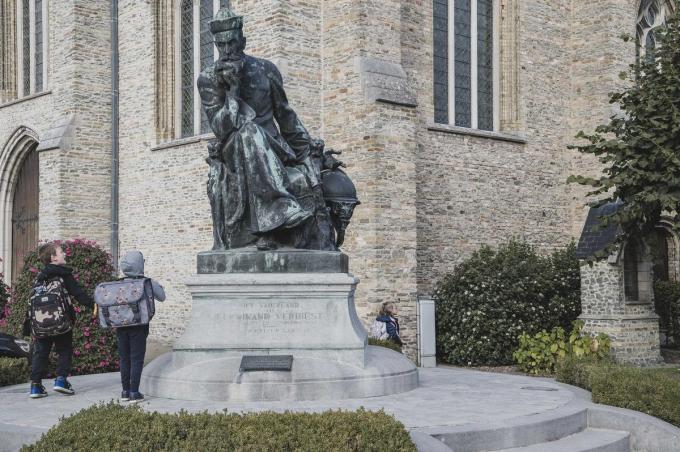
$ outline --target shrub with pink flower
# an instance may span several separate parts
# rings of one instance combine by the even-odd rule
[[[118,370],[116,337],[114,331],[101,329],[97,319],[93,317],[93,309],[76,304],[76,322],[73,332],[74,336],[73,347],[74,345],[73,374],[85,374],[106,372]],[[75,277],[86,292],[92,295],[96,286],[100,283],[115,279],[110,255],[92,241],[76,239],[55,242],[63,247],[66,257],[66,265],[73,268]],[[44,265],[38,260],[37,249],[26,255],[23,270],[17,279],[12,289],[10,298],[5,307],[6,316],[4,325],[0,324],[0,328],[16,336],[22,336],[22,328],[26,313],[29,293],[35,278]]]

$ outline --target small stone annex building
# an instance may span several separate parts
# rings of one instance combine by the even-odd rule
[[[577,255],[581,260],[581,290],[582,312],[579,318],[584,321],[584,330],[592,332],[604,332],[612,338],[612,354],[617,361],[641,365],[657,364],[662,361],[660,353],[660,333],[659,317],[655,311],[653,284],[655,279],[669,281],[680,281],[680,241],[673,229],[672,218],[663,218],[649,237],[632,237],[619,246],[604,259],[589,264],[587,260],[595,253],[614,243],[621,229],[615,222],[600,226],[600,219],[614,213],[623,205],[619,202],[606,204],[600,207],[590,209],[577,247]]]
[[[356,296],[358,310],[368,319],[382,300],[398,301],[404,338],[411,353],[417,341],[416,302],[430,295],[435,279],[484,243],[495,244],[512,236],[522,237],[546,251],[578,239],[586,214],[582,188],[565,185],[567,175],[597,171],[593,161],[566,149],[579,129],[591,129],[611,116],[606,94],[622,85],[618,75],[636,58],[634,46],[619,39],[622,33],[636,34],[649,45],[671,2],[664,0],[163,0],[0,0],[0,251],[7,280],[20,269],[20,256],[39,239],[80,237],[95,240],[115,253],[137,247],[147,256],[147,272],[164,283],[169,297],[153,324],[152,337],[169,342],[181,332],[191,308],[183,280],[196,269],[196,253],[211,247],[211,217],[205,189],[208,133],[195,87],[196,74],[216,56],[206,24],[217,9],[227,4],[244,17],[248,53],[272,60],[281,69],[289,101],[313,136],[324,138],[328,147],[341,151],[362,203],[355,213],[343,251],[349,254],[351,271],[361,279]],[[117,6],[117,21],[112,21],[112,5]]]

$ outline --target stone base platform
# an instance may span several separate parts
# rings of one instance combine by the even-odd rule
[[[265,411],[322,412],[328,410],[356,410],[362,407],[371,411],[383,410],[403,423],[409,431],[420,452],[474,452],[511,449],[516,452],[635,451],[675,452],[680,441],[680,429],[641,413],[589,403],[590,395],[584,391],[541,378],[481,372],[465,369],[441,367],[419,370],[419,388],[390,396],[337,400],[258,402],[190,401],[148,397],[140,406],[147,412],[175,413],[179,411],[244,413]],[[71,380],[76,392],[75,396],[65,396],[52,391],[48,384],[48,398],[33,400],[28,398],[28,383],[0,389],[0,452],[18,450],[22,445],[34,442],[63,416],[68,416],[96,403],[107,403],[120,395],[119,373],[75,376]],[[141,391],[149,394],[143,385]]]
[[[186,282],[192,298],[192,314],[185,331],[174,343],[172,352],[158,358],[145,367],[141,380],[149,395],[172,399],[231,402],[333,400],[383,396],[412,390],[418,387],[418,375],[415,365],[403,355],[387,349],[367,346],[367,334],[354,306],[354,293],[359,280],[347,272],[347,256],[338,252],[287,250],[263,251],[243,250],[201,253],[198,257],[198,273]],[[256,358],[282,356],[292,358],[292,368],[284,370],[241,370],[243,356]]]
[[[196,362],[183,362],[177,354],[168,353],[155,360],[145,368],[142,385],[151,394],[157,397],[202,401],[223,401],[227,402],[327,400],[381,396],[413,390],[418,384],[418,373],[412,363],[401,354],[381,347],[368,346],[366,350],[366,365],[362,368],[344,364],[334,360],[299,357],[295,358],[290,372],[272,371],[240,372],[241,356],[222,357]]]

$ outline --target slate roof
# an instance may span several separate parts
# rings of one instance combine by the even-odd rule
[[[620,230],[618,224],[611,222],[605,228],[599,227],[599,218],[608,215],[615,213],[622,207],[623,203],[619,202],[609,203],[596,208],[590,209],[581,234],[577,248],[576,254],[579,259],[584,259],[590,256],[614,242]]]

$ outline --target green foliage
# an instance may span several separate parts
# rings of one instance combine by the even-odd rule
[[[5,284],[3,280],[4,276],[2,272],[0,272],[0,323],[6,316],[6,306],[9,300],[10,296],[10,291],[9,287]],[[0,257],[0,263],[3,261]]]
[[[660,327],[666,331],[666,335],[675,346],[680,345],[680,282],[666,281],[655,281],[654,286],[654,296],[656,312],[660,317]]]
[[[597,363],[574,359],[564,361],[558,366],[557,381],[578,386],[592,392],[593,402],[635,410],[657,417],[674,425],[680,427],[680,369],[660,369],[640,368],[618,365],[606,362]]]
[[[487,246],[482,247],[437,283],[435,288],[438,354],[441,360],[457,365],[507,365],[512,363],[512,351],[517,348],[519,336],[523,333],[534,334],[542,330],[560,326],[567,329],[580,313],[580,273],[573,243],[563,250],[556,251],[550,256],[541,256],[527,243],[512,240],[495,250]]]
[[[82,306],[74,302],[77,317],[73,332],[74,342],[74,357],[72,371],[74,375],[114,371],[118,369],[117,344],[115,333],[111,330],[100,329],[97,319],[93,317],[93,309]],[[78,281],[85,291],[92,295],[97,284],[114,279],[110,255],[93,242],[76,239],[77,240],[60,242],[66,255],[66,265],[74,269],[74,278]],[[4,329],[10,334],[21,337],[28,304],[29,293],[37,274],[44,267],[38,258],[37,249],[26,255],[23,269],[15,283],[10,301],[7,305]]]
[[[25,446],[22,451],[49,451],[60,450],[81,451],[104,450],[131,451],[163,450],[182,451],[386,451],[417,451],[402,423],[382,411],[371,412],[360,409],[355,412],[329,411],[322,413],[277,413],[269,412],[242,414],[210,414],[206,412],[195,414],[184,412],[174,414],[148,413],[136,406],[122,406],[114,403],[94,405],[64,420],[51,429],[33,446]]]
[[[369,336],[368,341],[369,345],[379,346],[391,349],[400,353],[402,352],[402,347],[398,344],[391,340],[382,340],[370,337]]]
[[[583,321],[575,321],[571,332],[567,337],[563,328],[555,327],[549,332],[544,330],[532,336],[523,332],[519,339],[519,348],[513,353],[513,357],[520,370],[534,374],[551,374],[555,372],[555,368],[558,362],[568,357],[583,358],[593,358],[598,361],[607,358],[610,350],[611,340],[607,335],[601,333],[594,337],[582,333]]]
[[[29,369],[27,360],[24,358],[16,358],[0,357],[0,387],[3,386],[13,385],[27,382],[29,374]]]
[[[618,212],[605,219],[602,224],[613,221],[621,226],[622,232],[616,243],[608,247],[607,251],[611,250],[627,238],[634,235],[643,236],[654,230],[664,212],[677,214],[680,209],[680,1],[676,0],[676,11],[667,21],[666,27],[657,30],[658,43],[652,58],[641,58],[638,64],[631,65],[627,76],[631,81],[625,90],[610,95],[610,103],[619,105],[622,114],[611,117],[608,124],[598,126],[591,135],[580,131],[576,138],[584,139],[587,143],[569,147],[584,153],[596,156],[604,167],[602,175],[598,177],[570,176],[567,182],[574,182],[594,188],[588,195],[600,198],[596,205],[622,200],[624,205]],[[600,258],[608,253],[604,252],[592,258]]]

